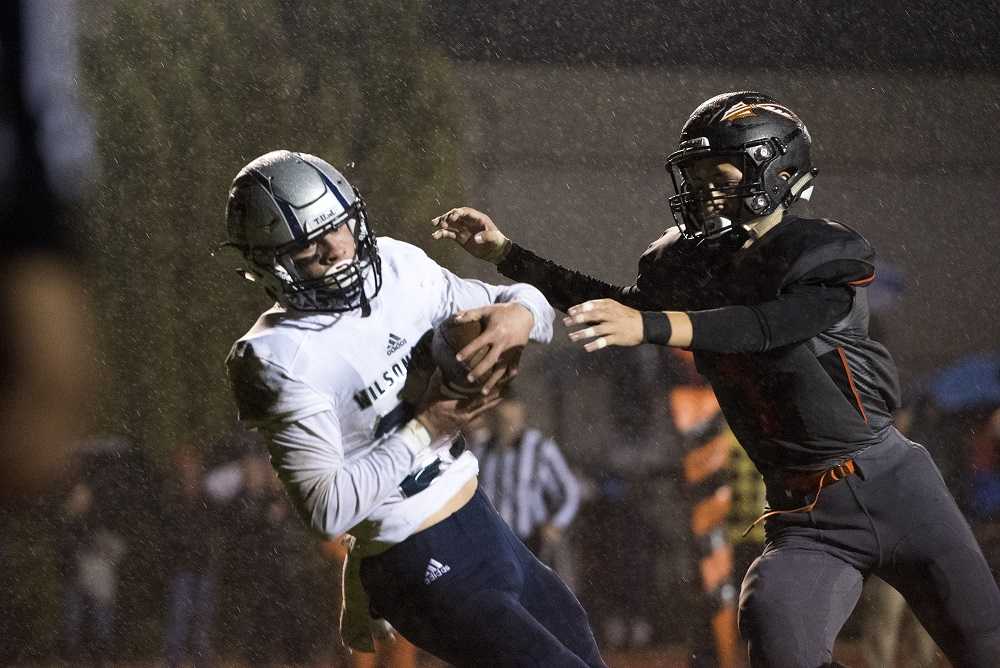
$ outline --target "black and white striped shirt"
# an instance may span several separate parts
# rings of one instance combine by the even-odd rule
[[[566,529],[578,511],[580,499],[579,485],[555,442],[535,429],[527,429],[521,434],[515,447],[503,448],[491,439],[472,447],[480,462],[480,487],[489,498],[507,523],[522,540],[528,539],[540,526],[551,524],[560,529]]]

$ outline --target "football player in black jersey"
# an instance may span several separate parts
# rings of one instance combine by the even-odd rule
[[[470,208],[455,209],[435,219],[435,238],[451,238],[477,257],[496,263],[503,275],[539,287],[555,307],[566,312],[571,337],[588,351],[647,343],[692,349],[700,373],[710,381],[728,422],[765,479],[769,509],[758,521],[765,521],[766,547],[745,576],[740,599],[740,626],[753,666],[831,666],[834,640],[859,599],[863,578],[873,573],[898,589],[955,666],[995,666],[1000,656],[1000,593],[977,543],[925,448],[906,439],[892,424],[900,393],[895,365],[884,347],[869,338],[866,286],[874,279],[874,250],[861,234],[834,220],[800,218],[787,211],[796,201],[809,195],[816,172],[810,158],[811,135],[796,114],[768,95],[744,90],[712,97],[694,110],[666,164],[676,193],[668,200],[677,225],[653,242],[640,258],[636,284],[622,288],[561,267],[508,240],[487,215]],[[476,341],[458,354],[468,357]]]

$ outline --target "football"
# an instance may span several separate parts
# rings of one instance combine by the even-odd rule
[[[468,371],[479,363],[487,353],[487,348],[480,349],[472,359],[460,363],[454,356],[483,331],[483,325],[479,320],[457,321],[452,317],[444,321],[435,328],[431,345],[431,356],[435,363],[441,370],[443,383],[446,389],[462,397],[476,396],[482,387],[482,383],[470,383],[467,379]]]

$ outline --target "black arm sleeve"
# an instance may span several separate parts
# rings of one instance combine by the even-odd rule
[[[606,298],[613,299],[633,308],[656,308],[646,304],[643,296],[636,286],[621,287],[610,284],[576,271],[570,270],[538,256],[514,243],[504,260],[496,266],[501,274],[516,281],[530,284],[539,289],[556,309],[565,312],[572,306],[588,300]]]
[[[729,306],[716,309],[689,312],[693,330],[691,349],[723,353],[762,352],[811,338],[831,327],[850,313],[856,286],[866,285],[874,277],[871,263],[863,259],[840,257],[815,263],[784,287],[778,299],[754,305]]]
[[[853,290],[848,286],[800,285],[794,286],[776,300],[753,306],[729,306],[716,309],[688,312],[694,330],[690,349],[724,353],[762,352],[811,338],[835,324],[849,313],[853,303]]]

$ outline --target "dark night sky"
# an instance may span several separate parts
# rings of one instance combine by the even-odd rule
[[[746,0],[735,5],[685,0],[654,2],[647,0],[600,0],[584,3],[555,0],[499,0],[491,3],[468,0],[437,0],[434,31],[457,59],[547,63],[721,65],[748,67],[774,67],[869,68],[994,69],[1000,67],[1000,4],[996,0],[944,2],[931,0],[881,0],[877,2],[814,2],[802,0]]]

